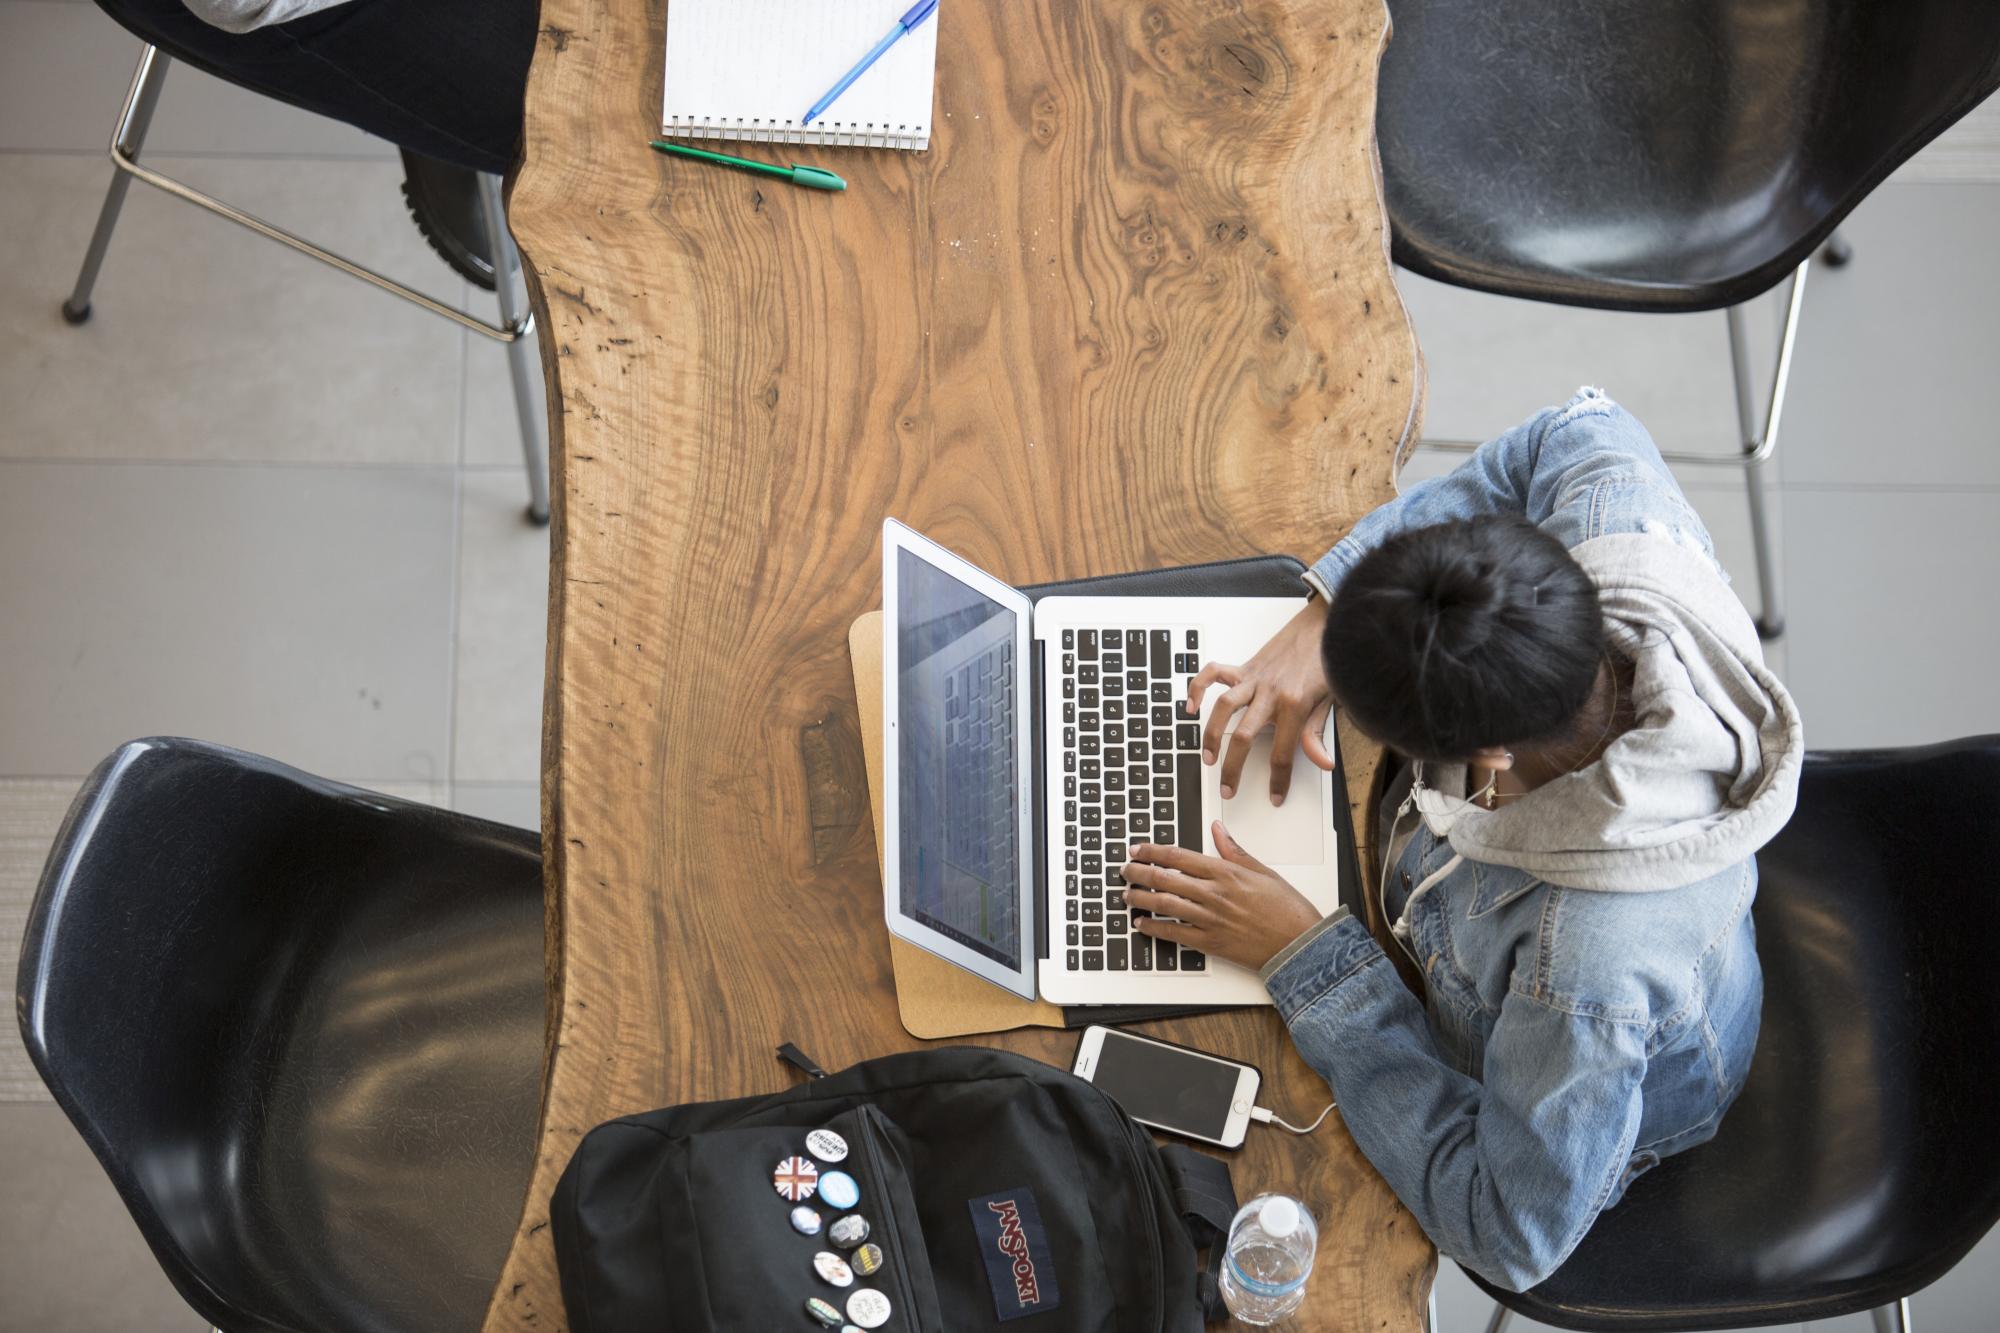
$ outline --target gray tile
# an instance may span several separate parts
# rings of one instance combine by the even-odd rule
[[[465,393],[463,412],[465,439],[464,462],[469,465],[519,469],[524,466],[522,438],[514,402],[508,354],[504,347],[483,337],[469,336],[466,356]],[[538,361],[531,379],[531,394],[538,423],[546,423],[545,392]],[[474,291],[473,306],[483,315],[490,315],[491,294]],[[520,482],[519,505],[526,506],[526,479]]]
[[[27,913],[50,847],[79,786],[80,779],[0,779],[0,961],[10,971],[20,952]],[[46,1101],[49,1093],[29,1061],[16,1023],[0,1024],[0,1102]]]
[[[198,1333],[208,1327],[179,1297],[157,1264],[102,1168],[62,1113],[53,1104],[0,1106],[0,1214],[0,1326],[39,1333],[110,1333],[114,1330],[158,1330],[162,1333]]]
[[[1786,551],[1791,580],[1789,678],[1805,720],[1808,744],[1815,748],[1916,744],[2000,730],[2000,695],[1991,688],[1993,662],[2000,653],[2000,620],[1993,615],[1993,576],[2000,563],[2000,492],[1882,492],[1793,490],[1785,496]]]
[[[0,773],[82,774],[124,739],[178,732],[237,746],[319,773],[393,781],[438,781],[446,775],[454,480],[448,470],[0,463],[0,625],[0,681]]]
[[[1842,270],[1816,269],[1809,284],[1781,448],[1785,482],[1792,484],[2000,485],[2000,377],[1993,374],[1996,347],[2000,347],[2000,263],[1996,263],[1995,237],[2000,235],[2000,184],[1992,185],[1890,185],[1877,190],[1842,227],[1855,249],[1855,260]]]
[[[540,770],[541,708],[548,609],[548,531],[526,523],[524,482],[512,470],[465,473],[459,577],[453,776],[456,782],[539,782]]]
[[[1498,434],[1546,406],[1565,401],[1581,383],[1597,384],[1635,413],[1663,449],[1728,454],[1740,441],[1725,319],[1720,312],[1691,315],[1658,315],[1595,311],[1503,298],[1454,288],[1399,270],[1395,276],[1423,346],[1427,367],[1426,439],[1482,440]],[[1747,317],[1752,367],[1761,386],[1775,353],[1777,301],[1769,295],[1751,304]],[[1734,468],[1719,468],[1718,476],[1733,476]]]
[[[453,807],[460,812],[521,828],[539,831],[541,818],[540,786],[536,783],[461,783],[454,784]]]
[[[0,457],[37,457],[435,463],[456,462],[463,337],[455,325],[159,192],[134,185],[99,280],[91,322],[71,328],[56,313],[73,280],[111,168],[89,158],[0,154],[0,232],[11,261],[0,267],[0,399],[10,406],[0,430]],[[446,301],[459,301],[465,285],[429,252],[403,211],[393,164],[217,159],[168,163],[252,211],[300,229]]]
[[[92,152],[104,150],[141,49],[141,42],[93,6],[0,0],[0,150]],[[241,153],[388,158],[396,155],[392,145],[344,124],[232,85],[183,64],[170,66],[144,153]]]

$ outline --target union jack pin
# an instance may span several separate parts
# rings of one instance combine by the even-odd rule
[[[819,1173],[817,1166],[806,1157],[792,1156],[781,1160],[774,1171],[773,1182],[776,1191],[786,1200],[796,1203],[810,1198],[817,1192]]]

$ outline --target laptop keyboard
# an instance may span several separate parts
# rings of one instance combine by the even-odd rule
[[[1200,728],[1180,707],[1190,677],[1199,670],[1199,634],[1190,628],[1117,628],[1061,630],[1060,682],[1063,879],[1062,892],[1064,959],[1068,972],[1206,972],[1205,955],[1133,932],[1131,920],[1146,913],[1125,905],[1122,871],[1132,844],[1148,842],[1202,850]]]
[[[987,650],[946,677],[945,771],[955,776],[944,792],[947,861],[982,885],[978,921],[954,923],[985,938],[991,934],[995,912],[1014,916],[1012,893],[1018,881],[1014,740],[1013,643],[1007,640]]]

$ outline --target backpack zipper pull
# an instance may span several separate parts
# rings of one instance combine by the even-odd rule
[[[827,1071],[792,1043],[786,1042],[777,1048],[777,1057],[795,1067],[814,1080],[828,1077]]]

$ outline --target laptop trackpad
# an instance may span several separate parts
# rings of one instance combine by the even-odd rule
[[[1220,810],[1223,823],[1242,847],[1266,865],[1318,865],[1324,860],[1323,839],[1327,831],[1321,789],[1325,775],[1301,750],[1295,756],[1290,787],[1284,806],[1273,806],[1270,797],[1270,755],[1274,733],[1268,730],[1257,736],[1241,774],[1235,797],[1225,802],[1220,797],[1221,764],[1203,767],[1205,809]],[[1204,844],[1212,843],[1212,837],[1204,829]]]

